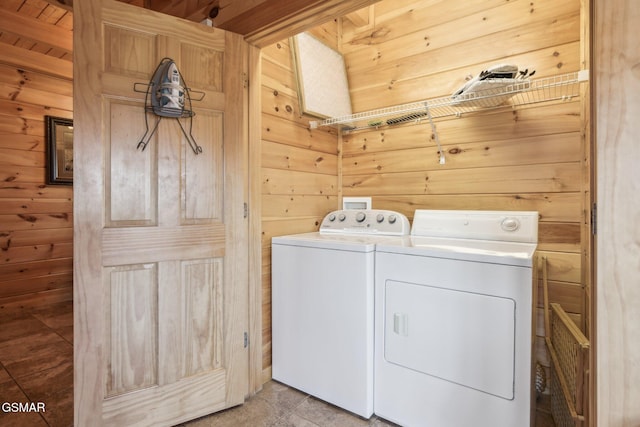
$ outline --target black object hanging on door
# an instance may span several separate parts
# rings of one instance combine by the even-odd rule
[[[192,100],[191,93],[200,94],[199,98],[193,98],[197,101],[204,99],[204,92],[191,91],[187,86],[175,63],[171,58],[166,57],[161,60],[148,84],[134,83],[134,91],[145,93],[145,132],[136,147],[144,151],[158,127],[161,118],[175,118],[179,125],[184,136],[196,155],[202,152],[202,147],[198,145],[192,134],[192,121],[195,114],[192,109]],[[153,113],[157,119],[150,130],[148,118],[149,113]],[[183,124],[181,119],[188,119],[188,133]],[[144,91],[139,87],[143,85],[147,87]]]

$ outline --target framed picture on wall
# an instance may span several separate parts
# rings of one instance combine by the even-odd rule
[[[45,116],[46,165],[46,183],[52,185],[72,185],[73,181],[73,120],[64,118],[49,116]]]
[[[343,55],[308,33],[305,32],[292,37],[290,41],[301,111],[304,114],[319,118],[341,117],[353,114],[352,110],[346,68]]]

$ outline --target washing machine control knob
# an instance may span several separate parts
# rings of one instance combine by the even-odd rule
[[[388,220],[390,224],[394,224],[395,223],[397,219],[396,215],[392,214],[390,216],[389,214]]]
[[[340,213],[338,216],[339,221],[341,221],[341,222],[345,220],[346,219],[346,215],[344,213]]]
[[[376,218],[376,220],[378,223],[382,223],[384,220],[384,215],[382,214],[378,214]]]
[[[330,214],[328,218],[330,222],[331,222],[335,221],[336,217],[336,215],[332,213],[333,214]]]
[[[520,226],[520,221],[516,218],[511,217],[507,217],[502,220],[501,225],[502,230],[506,231],[507,232],[513,232],[518,230]]]
[[[366,218],[366,214],[363,212],[358,212],[355,217],[356,221],[360,223],[363,222]]]

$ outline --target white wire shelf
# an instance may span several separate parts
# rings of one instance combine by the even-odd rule
[[[514,107],[556,100],[570,100],[580,94],[580,83],[589,80],[589,70],[583,71],[532,80],[520,80],[514,79],[513,83],[503,87],[486,90],[460,95],[455,97],[451,96],[442,97],[368,111],[340,117],[330,118],[320,121],[309,121],[312,129],[324,126],[337,126],[344,133],[404,123],[415,122],[428,118],[429,112],[432,118],[455,116],[497,108]]]

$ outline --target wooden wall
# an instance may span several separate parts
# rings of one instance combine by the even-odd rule
[[[262,276],[263,364],[265,380],[270,378],[271,354],[271,237],[275,236],[317,231],[320,223],[326,213],[337,208],[339,203],[338,158],[338,136],[334,130],[326,129],[310,131],[308,122],[309,118],[300,113],[296,84],[288,39],[262,49],[262,166],[262,261],[263,272]],[[337,23],[333,21],[314,30],[313,34],[328,44],[337,47]]]
[[[575,99],[571,101],[486,112],[436,120],[436,127],[447,162],[439,165],[437,148],[428,122],[354,132],[343,137],[342,179],[344,196],[373,196],[373,208],[400,210],[411,218],[415,209],[455,209],[534,210],[540,213],[538,254],[548,258],[551,301],[560,303],[584,330],[587,317],[585,288],[587,265],[582,261],[588,242],[583,241],[587,219],[589,190],[588,169],[589,148],[584,136],[583,101]],[[344,20],[342,45],[347,65],[353,106],[357,112],[453,94],[467,79],[494,64],[510,63],[536,71],[534,79],[582,70],[581,0],[554,1],[452,0],[445,2],[406,0],[384,0],[372,6],[368,22],[358,28]],[[543,340],[539,340],[539,357],[548,366]],[[540,320],[539,336],[544,333]]]
[[[60,47],[52,48],[51,43],[60,46],[70,46],[72,21],[70,14],[65,18],[66,12],[57,9],[34,18],[30,27],[18,24],[27,18],[7,8],[12,5],[7,3],[1,12],[0,41],[0,282],[0,307],[10,305],[36,305],[47,302],[72,299],[72,186],[51,186],[45,184],[45,115],[73,118],[72,74],[71,52]],[[42,30],[48,23],[56,22],[49,33]],[[28,4],[22,8],[22,13],[30,13]]]

